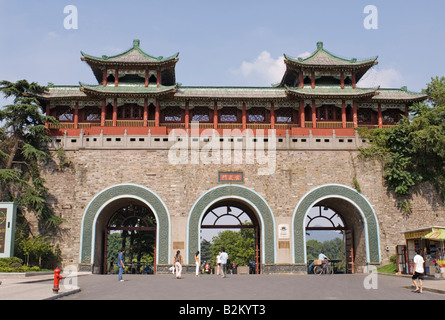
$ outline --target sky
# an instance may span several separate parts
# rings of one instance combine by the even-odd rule
[[[299,1],[295,0],[253,1],[249,0],[163,1],[42,0],[38,1],[0,0],[0,80],[15,81],[25,79],[46,85],[49,81],[58,85],[97,84],[88,65],[80,60],[80,51],[97,56],[119,54],[131,48],[134,39],[140,39],[142,50],[151,55],[167,57],[179,52],[179,61],[176,66],[176,81],[184,86],[254,86],[267,87],[280,81],[285,69],[283,54],[293,57],[306,56],[316,50],[316,42],[322,41],[326,50],[341,57],[362,59],[378,56],[379,63],[362,80],[361,86],[401,87],[406,85],[410,91],[421,91],[433,76],[445,76],[445,2],[438,0],[413,1],[391,0],[339,0]],[[73,11],[63,11],[69,4],[77,9],[77,25],[74,29]],[[367,5],[372,5],[375,10],[364,12]]]

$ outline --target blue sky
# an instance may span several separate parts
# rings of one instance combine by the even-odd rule
[[[186,86],[267,86],[280,80],[284,71],[283,54],[295,57],[315,51],[317,41],[323,41],[325,49],[346,58],[367,58],[378,55],[379,64],[367,78],[365,84],[392,87],[408,86],[408,90],[421,91],[434,75],[445,76],[445,2],[437,0],[413,1],[392,0],[298,1],[294,0],[254,1],[249,0],[165,1],[111,1],[52,0],[32,1],[17,0],[11,1],[0,0],[0,80],[15,81],[21,79],[38,82],[44,85],[48,83],[77,85],[79,81],[92,84],[97,83],[86,63],[80,61],[80,50],[96,56],[117,54],[131,48],[133,39],[141,39],[141,49],[154,56],[169,56],[179,51],[179,59],[176,69],[176,81]],[[64,8],[68,5],[74,5],[78,10],[78,30],[68,30],[64,28]],[[378,30],[367,30],[362,23],[367,15],[362,11],[369,4],[378,8]]]

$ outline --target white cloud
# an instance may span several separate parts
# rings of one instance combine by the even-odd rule
[[[54,39],[59,37],[59,35],[54,31],[52,31],[48,33],[47,36]]]
[[[368,71],[357,84],[358,87],[365,88],[371,88],[379,86],[382,88],[399,88],[403,86],[404,79],[401,73],[396,70],[391,68],[387,69],[377,69],[373,68]]]
[[[305,52],[304,52],[298,55],[297,58],[303,58],[303,59],[307,58],[312,55],[312,53],[307,51]]]
[[[249,82],[254,82],[255,85],[265,84],[269,85],[272,83],[279,82],[283,75],[285,70],[284,57],[282,56],[276,59],[274,59],[268,51],[263,51],[253,62],[243,61],[240,67],[236,69],[231,69],[230,71],[233,75],[240,76],[244,78],[249,80]]]
[[[262,51],[257,58],[255,58],[252,62],[248,61],[243,61],[240,67],[230,69],[230,74],[240,77],[244,79],[244,82],[249,83],[249,85],[263,85],[268,86],[274,83],[280,82],[285,72],[286,68],[284,61],[284,55],[274,59],[268,51]],[[297,56],[305,58],[312,54],[309,52],[305,52]]]

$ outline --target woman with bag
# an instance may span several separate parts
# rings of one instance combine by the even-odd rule
[[[175,263],[176,275],[176,279],[181,279],[182,267],[183,262],[181,254],[179,249],[176,254],[174,259]]]

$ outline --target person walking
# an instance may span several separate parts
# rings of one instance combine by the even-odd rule
[[[218,254],[216,258],[216,275],[219,275],[220,274],[221,264],[221,260],[220,258],[221,252],[218,252]]]
[[[423,289],[424,271],[424,260],[423,258],[420,254],[420,250],[416,250],[416,255],[415,255],[413,260],[414,264],[413,271],[412,281],[416,288],[414,292],[419,293],[423,293]],[[419,284],[417,284],[417,283],[417,278],[419,282]]]
[[[124,258],[125,248],[121,248],[121,250],[119,254],[118,255],[118,265],[119,271],[118,280],[121,282],[123,282],[123,274],[125,266]]]
[[[196,273],[196,277],[199,277],[200,264],[199,257],[199,251],[197,251],[195,255],[195,264],[196,268],[195,273]]]
[[[182,266],[183,262],[182,257],[180,253],[180,250],[178,250],[176,254],[174,259],[175,263],[176,277],[176,279],[181,279],[182,273]]]
[[[226,276],[227,271],[226,264],[227,266],[228,255],[225,251],[225,247],[221,248],[220,260],[221,264],[221,273],[223,278],[227,277]]]

